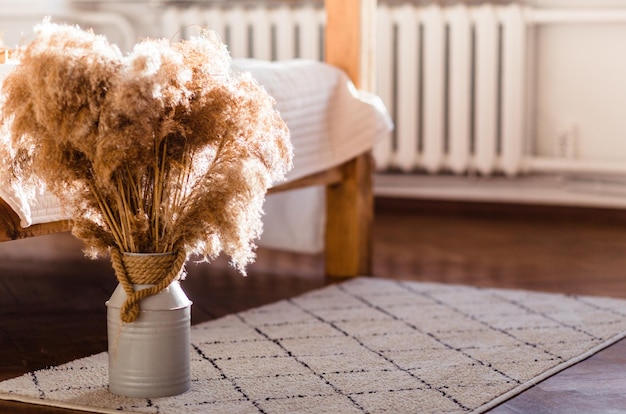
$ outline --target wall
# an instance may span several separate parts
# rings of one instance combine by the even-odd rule
[[[541,24],[535,27],[534,39],[531,45],[534,51],[534,98],[531,102],[531,118],[535,122],[531,132],[533,151],[540,156],[559,156],[599,161],[626,161],[626,20],[622,23],[568,23]],[[599,9],[610,7],[626,8],[626,1],[613,1],[593,2],[580,1],[537,1],[541,7],[589,7]]]
[[[33,27],[45,18],[50,17],[52,22],[59,23],[76,24],[84,28],[91,28],[97,33],[105,34],[111,42],[118,43],[123,50],[128,50],[134,43],[137,36],[134,27],[125,19],[118,14],[104,11],[94,12],[88,8],[80,11],[65,0],[14,0],[0,0],[0,30],[4,46],[12,48],[28,43],[33,36]]]
[[[2,33],[2,39],[4,44],[9,47],[14,47],[28,42],[32,35],[31,27],[41,21],[44,16],[52,14],[64,14],[67,9],[64,0],[22,0],[18,1],[0,0],[0,30]]]
[[[127,1],[87,0],[64,0],[69,4],[72,9],[82,11],[116,13],[121,15],[128,19],[133,26],[139,38],[152,37],[160,37],[164,36],[160,31],[161,23],[160,19],[161,15],[161,8],[158,1],[143,0]]]

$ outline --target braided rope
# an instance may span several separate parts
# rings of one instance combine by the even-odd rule
[[[128,323],[133,322],[138,318],[140,311],[139,302],[146,297],[158,294],[178,278],[187,259],[187,255],[184,249],[178,247],[173,254],[153,255],[125,255],[116,247],[112,247],[111,252],[111,260],[117,279],[126,293],[127,297],[120,310],[121,321]],[[150,284],[154,286],[136,291],[132,286],[136,284]]]

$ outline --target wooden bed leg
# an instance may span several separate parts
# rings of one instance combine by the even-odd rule
[[[326,208],[327,215],[325,252],[326,272],[328,276],[339,277],[371,275],[371,266],[373,203],[372,176],[374,168],[371,153],[366,153],[344,165],[344,179],[341,183],[328,186]],[[327,15],[326,34],[326,62],[343,69],[359,89],[374,91],[374,69],[376,0],[325,0],[325,7]]]
[[[326,275],[332,277],[348,277],[371,274],[372,251],[372,237],[371,232],[373,217],[373,193],[372,188],[373,160],[369,152],[358,157],[344,165],[344,180],[340,183],[328,186],[326,192],[326,240],[325,251]]]

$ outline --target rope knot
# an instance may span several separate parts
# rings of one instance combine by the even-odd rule
[[[185,250],[180,248],[171,253],[144,254],[138,253],[123,253],[116,247],[111,249],[111,260],[117,279],[122,286],[127,297],[120,311],[121,321],[128,323],[133,322],[139,317],[140,311],[139,303],[142,299],[159,293],[169,286],[172,282],[180,278],[187,256]],[[133,285],[142,284],[153,285],[147,288],[135,291]]]

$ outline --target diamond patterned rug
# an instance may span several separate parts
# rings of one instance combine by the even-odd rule
[[[409,412],[442,413],[484,412],[553,374],[587,357],[624,337],[626,332],[626,300],[559,295],[532,292],[365,278],[359,278],[286,300],[205,323],[192,327],[192,389],[179,396],[147,400],[114,396],[107,391],[107,354],[103,353],[44,370],[34,372],[0,383],[0,398],[97,412],[184,413],[346,413]]]

